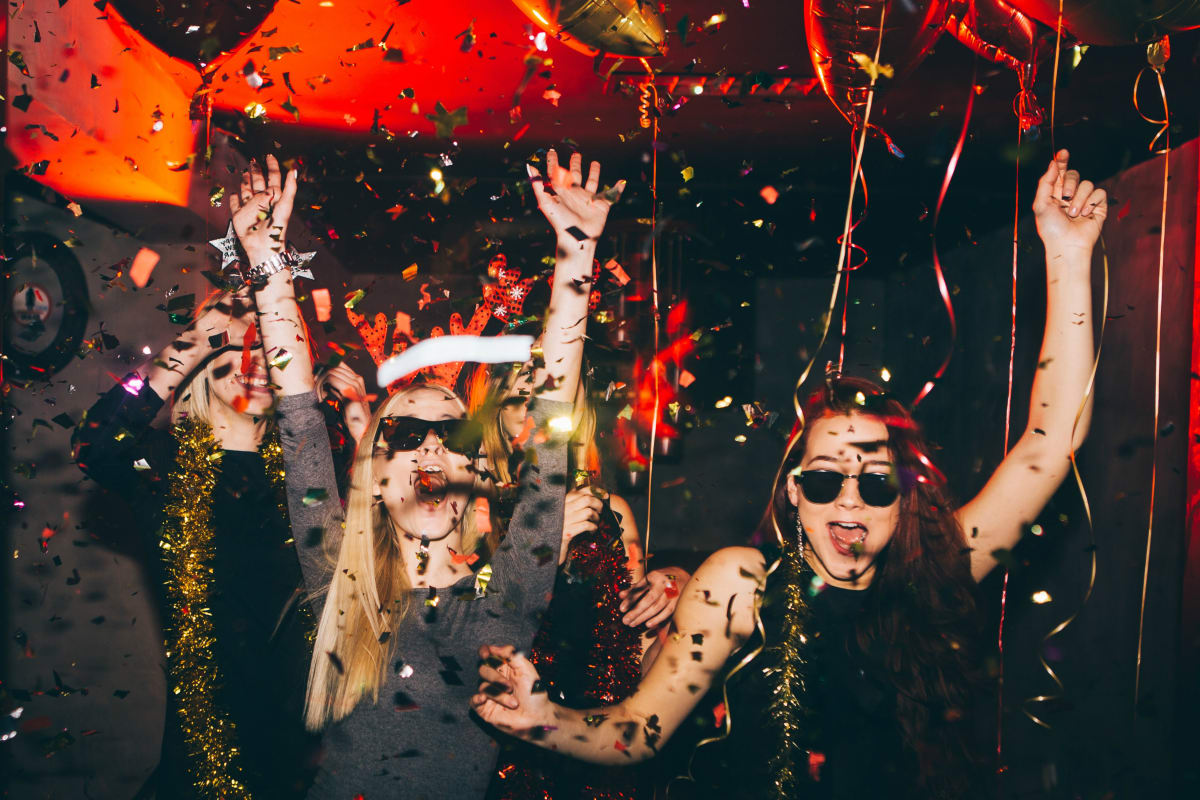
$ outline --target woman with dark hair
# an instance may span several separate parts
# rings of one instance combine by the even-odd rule
[[[1105,193],[1068,168],[1066,151],[1057,154],[1040,181],[1033,208],[1047,257],[1047,320],[1026,430],[977,497],[954,511],[909,412],[867,382],[835,378],[807,404],[805,418],[791,437],[775,481],[765,525],[777,542],[771,549],[732,547],[716,552],[696,571],[677,608],[663,652],[634,695],[614,707],[570,710],[533,691],[538,672],[509,646],[483,648],[480,691],[471,702],[483,720],[546,748],[596,763],[625,764],[652,757],[711,686],[723,686],[726,701],[718,708],[719,746],[701,745],[692,761],[695,774],[706,768],[696,790],[719,797],[973,797],[988,792],[965,742],[972,677],[973,584],[997,566],[996,552],[1011,549],[1069,472],[1069,458],[1085,437],[1091,412],[1087,396],[1092,358],[1091,254],[1107,212]]]

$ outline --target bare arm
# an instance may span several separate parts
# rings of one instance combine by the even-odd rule
[[[1047,294],[1046,325],[1037,373],[1032,387],[1027,427],[980,493],[958,512],[958,519],[969,539],[972,574],[979,581],[998,564],[994,552],[1014,548],[1028,526],[1037,517],[1070,470],[1070,456],[1086,437],[1092,410],[1092,397],[1080,411],[1089,380],[1094,355],[1091,283],[1092,251],[1107,213],[1106,193],[1068,168],[1067,151],[1059,151],[1039,183],[1034,209],[1047,260]]]
[[[151,360],[146,382],[160,399],[167,400],[189,374],[217,349],[227,343],[238,345],[249,321],[253,319],[253,309],[248,292],[224,293],[190,326]]]
[[[508,647],[481,648],[480,691],[470,701],[481,718],[500,729],[538,745],[578,759],[603,764],[629,764],[653,757],[720,674],[727,660],[751,636],[756,594],[765,572],[764,557],[755,549],[736,547],[717,551],[700,567],[688,586],[674,616],[675,627],[661,654],[635,694],[616,706],[583,711],[568,709],[551,703],[544,692],[532,693],[537,674],[531,663]]]
[[[272,383],[278,387],[279,396],[283,397],[308,393],[314,389],[312,362],[304,326],[296,299],[290,270],[285,268],[270,276],[266,284],[255,288],[255,301],[258,312],[258,324]],[[253,267],[286,248],[286,231],[297,188],[297,172],[291,169],[284,184],[275,156],[268,155],[266,176],[254,162],[243,176],[238,195],[230,199],[235,230]]]
[[[571,156],[569,169],[560,168],[556,151],[550,149],[546,158],[547,176],[543,177],[532,167],[528,167],[538,205],[556,233],[556,262],[543,340],[544,365],[535,371],[533,382],[534,387],[549,386],[538,394],[549,399],[574,402],[582,359],[595,250],[609,212],[624,185],[620,181],[613,193],[598,194],[600,171],[599,162],[592,162],[585,184],[582,173],[582,157],[577,153]]]

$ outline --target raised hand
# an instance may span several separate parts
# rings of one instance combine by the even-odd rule
[[[575,536],[595,530],[598,526],[601,512],[603,508],[603,500],[587,487],[573,490],[567,494],[564,505],[563,544],[562,550],[564,557],[570,542]]]
[[[284,250],[286,243],[286,230],[293,207],[298,182],[296,169],[291,169],[283,182],[277,158],[270,154],[266,158],[266,175],[254,160],[243,174],[238,193],[230,196],[230,207],[235,231],[251,263],[247,267],[253,266]]]
[[[500,729],[518,736],[531,736],[536,729],[552,723],[554,707],[544,690],[533,691],[539,678],[536,668],[520,653],[511,646],[482,646],[479,651],[481,662],[479,668],[480,683],[478,691],[470,700],[471,706],[484,721]]]
[[[630,627],[645,626],[648,630],[659,627],[670,619],[678,603],[681,590],[690,578],[687,572],[678,567],[651,571],[643,580],[618,593],[622,599],[621,610],[624,614],[621,622]]]
[[[323,374],[319,380],[316,387],[318,396],[333,396],[341,402],[341,409],[345,423],[350,434],[357,443],[365,432],[371,417],[370,398],[367,394],[363,378],[343,361]]]
[[[586,183],[582,173],[582,156],[578,153],[572,154],[568,169],[560,167],[556,150],[550,149],[546,156],[547,175],[543,176],[531,165],[526,164],[538,205],[559,238],[570,237],[580,241],[598,238],[603,231],[610,210],[619,198],[625,186],[625,181],[621,180],[611,189],[599,194],[600,163],[591,161]]]
[[[1097,240],[1108,212],[1107,195],[1104,189],[1096,187],[1091,181],[1081,180],[1079,171],[1068,169],[1069,153],[1065,149],[1058,152],[1039,181],[1033,207],[1039,233],[1048,251],[1060,249],[1091,249]]]

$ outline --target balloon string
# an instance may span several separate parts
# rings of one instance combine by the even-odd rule
[[[1050,130],[1052,149],[1052,156],[1057,154],[1055,135],[1056,107],[1057,81],[1059,70],[1062,37],[1063,5],[1064,0],[1059,0],[1056,30],[1056,39],[1051,96]]]
[[[650,434],[647,475],[646,525],[642,556],[643,576],[647,573],[648,561],[651,557],[649,544],[652,524],[652,505],[654,485],[653,476],[659,417],[661,406],[660,384],[665,372],[659,360],[660,324],[660,306],[657,255],[657,217],[658,195],[657,175],[658,151],[657,147],[659,128],[657,106],[658,100],[653,71],[645,58],[639,58],[649,77],[644,87],[649,87],[649,94],[643,87],[643,98],[649,97],[651,108],[646,110],[644,101],[640,111],[643,128],[648,117],[651,121],[652,143],[651,161],[652,165],[651,193],[652,197],[651,230],[651,285],[654,358],[650,368],[658,374],[652,375],[654,400]]]
[[[1159,428],[1162,309],[1168,193],[1170,176],[1169,157],[1170,152],[1169,125],[1169,108],[1160,65],[1153,67],[1157,80],[1163,105],[1163,119],[1158,120],[1145,116],[1138,104],[1137,89],[1146,67],[1140,72],[1135,80],[1133,97],[1135,110],[1148,122],[1162,126],[1150,143],[1149,149],[1162,155],[1163,171],[1158,262],[1155,351],[1153,436],[1150,494],[1150,504],[1139,615],[1135,679],[1135,713],[1140,692],[1145,612],[1154,522],[1154,512],[1156,496],[1158,435]],[[1167,136],[1162,150],[1154,150],[1155,145],[1163,136]]]
[[[831,328],[844,265],[846,261],[852,224],[854,195],[859,181],[863,154],[875,92],[878,70],[872,70],[864,112],[860,123],[861,127],[858,144],[854,151],[854,166],[851,177],[849,193],[840,244],[838,260],[828,306],[824,315],[825,320],[821,336],[812,356],[804,368],[795,385],[793,396],[794,411],[798,421],[799,430],[803,429],[804,419],[802,408],[801,389],[817,360]],[[873,63],[878,64],[881,52],[887,6],[885,2],[880,7],[879,35]]]
[[[1010,346],[1005,417],[1005,428],[1003,454],[1008,455],[1011,432],[1011,414],[1014,383],[1015,357],[1015,343],[1017,320],[1018,264],[1019,246],[1020,192],[1020,156],[1023,139],[1024,119],[1018,114],[1016,161],[1014,188],[1014,206],[1012,244],[1011,283]],[[999,666],[997,705],[997,764],[1000,771],[1004,771],[1003,758],[1003,698],[1004,676],[1004,629],[1006,617],[1008,587],[1010,572],[1006,567],[1003,577],[1000,601],[1000,615],[997,639]]]
[[[1039,663],[1056,685],[1056,693],[1040,695],[1026,699],[1022,704],[1022,712],[1033,722],[1044,729],[1051,729],[1050,725],[1027,708],[1032,703],[1044,703],[1060,699],[1065,685],[1047,661],[1045,649],[1050,640],[1068,627],[1082,611],[1089,601],[1094,589],[1097,571],[1097,563],[1094,522],[1089,499],[1078,465],[1075,450],[1073,446],[1069,457],[1075,482],[1079,490],[1088,526],[1090,565],[1089,581],[1079,607],[1068,617],[1053,628],[1042,640],[1042,645],[1039,649]],[[1101,249],[1104,280],[1100,334],[1096,352],[1086,388],[1072,426],[1071,441],[1073,445],[1079,423],[1093,392],[1104,341],[1109,301],[1109,266],[1104,239],[1102,235],[1099,240]]]
[[[927,381],[912,403],[914,409],[933,389],[937,381],[942,378],[952,358],[957,338],[957,322],[944,272],[939,258],[936,235],[940,214],[966,140],[976,94],[976,85],[978,61],[977,55],[973,61],[973,68],[967,105],[964,114],[961,131],[946,169],[934,212],[931,235],[933,264],[939,292],[946,308],[951,333],[950,340],[946,355],[932,378]]]
[[[857,264],[851,264],[845,268],[845,285],[843,295],[843,308],[841,324],[841,333],[837,371],[840,375],[844,368],[845,351],[848,326],[848,313],[850,285],[850,273],[866,265],[867,255],[865,248],[853,242],[853,233],[866,217],[867,210],[869,203],[869,195],[865,174],[860,171],[858,176],[864,198],[862,212],[850,227],[845,239],[849,251],[862,251],[863,260]],[[853,153],[855,145],[854,137],[852,132],[850,142]],[[839,245],[842,240],[839,236]],[[849,258],[853,260],[852,254]]]

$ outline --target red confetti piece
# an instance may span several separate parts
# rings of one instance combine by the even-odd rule
[[[255,324],[251,323],[248,327],[243,337],[242,350],[241,372],[244,376],[249,373],[253,360],[252,347],[255,341],[257,334],[257,330]]]
[[[772,186],[767,185],[760,191],[760,195],[768,205],[773,205],[778,200],[779,192]]]
[[[610,259],[604,266],[612,275],[613,279],[617,281],[619,285],[623,286],[629,283],[630,279],[619,263],[614,259]]]
[[[689,371],[685,369],[680,372],[679,380],[681,387],[686,388],[696,381],[696,377]]]
[[[153,271],[160,259],[159,254],[153,250],[143,247],[136,254],[130,268],[129,275],[136,287],[141,288],[146,285]]]
[[[311,293],[316,312],[316,317],[319,322],[328,322],[331,318],[331,310],[332,304],[330,290],[323,288],[314,289]]]
[[[1118,220],[1123,219],[1129,214],[1131,207],[1131,200],[1127,200],[1119,211],[1117,215]]]
[[[721,727],[723,726],[726,714],[726,707],[724,701],[713,708],[714,719],[716,727]]]

